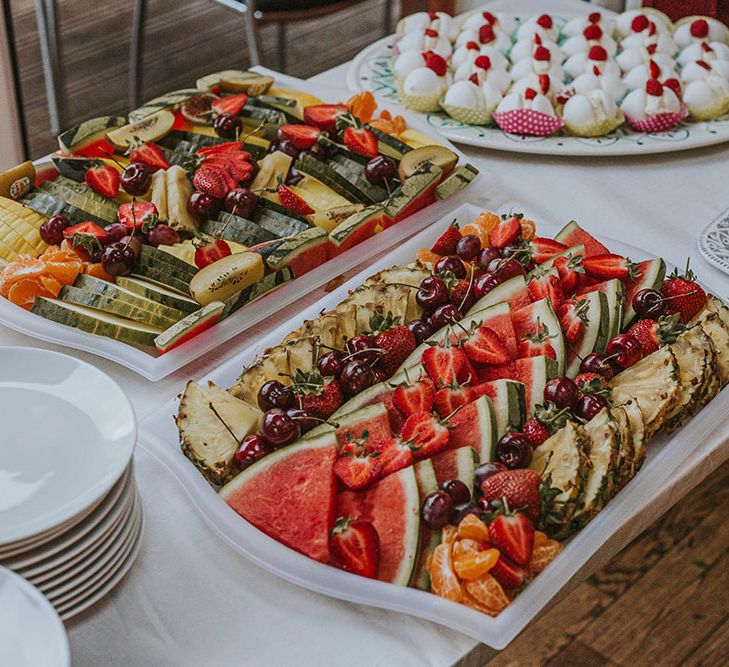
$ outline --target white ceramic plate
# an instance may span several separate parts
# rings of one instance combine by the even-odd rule
[[[479,180],[447,201],[437,202],[420,211],[309,272],[302,279],[292,280],[246,307],[242,308],[215,326],[167,353],[157,357],[142,349],[105,337],[91,334],[42,318],[0,298],[0,323],[38,339],[93,353],[116,362],[131,369],[152,381],[156,381],[191,362],[322,285],[354,268],[361,262],[402,241],[428,225],[431,221],[440,217],[451,207],[466,200],[467,194]],[[253,68],[274,76],[278,85],[297,88],[331,102],[345,101],[353,94],[349,90],[298,79],[262,68]],[[466,159],[458,149],[441,137],[417,114],[405,113],[410,127],[426,133],[457,152],[465,165]]]
[[[502,649],[535,618],[607,542],[613,550],[621,548],[620,539],[631,534],[625,528],[651,512],[653,498],[668,487],[677,469],[691,467],[690,455],[724,419],[729,406],[729,390],[725,390],[688,424],[669,436],[663,435],[652,440],[647,460],[635,481],[627,485],[593,521],[567,544],[562,554],[515,599],[505,611],[493,618],[429,593],[362,578],[314,561],[271,539],[239,516],[224,503],[179,449],[179,437],[172,419],[178,408],[175,398],[140,423],[140,445],[154,455],[172,471],[208,523],[234,548],[257,565],[293,583],[336,598],[394,610],[431,620],[464,633],[496,649]],[[412,261],[419,247],[430,247],[454,217],[461,225],[471,221],[481,209],[471,205],[463,205],[376,262],[370,267],[221,366],[208,377],[220,386],[230,386],[258,352],[278,343],[305,319],[315,317],[321,310],[331,308],[347,296],[348,290],[358,286],[371,274],[393,265]],[[636,259],[652,255],[626,244],[597,235],[614,251]],[[539,235],[550,236],[559,231],[560,225],[539,222]],[[498,209],[524,211],[526,217],[539,218],[516,202],[507,202]]]
[[[120,478],[130,461],[136,440],[137,423],[133,409],[125,394],[113,380],[89,364],[59,353],[30,348],[4,347],[0,349],[0,423],[4,432],[0,444],[0,544],[21,540],[54,528],[87,509],[103,497]]]
[[[645,133],[637,132],[626,125],[603,137],[594,138],[572,137],[561,133],[548,137],[536,137],[506,133],[496,126],[479,126],[462,123],[451,118],[443,112],[420,114],[430,127],[435,129],[454,142],[477,147],[513,152],[548,155],[605,157],[624,155],[640,155],[687,150],[729,141],[729,113],[718,120],[703,122],[684,122],[669,132]],[[391,67],[393,42],[396,36],[392,35],[377,41],[366,48],[355,57],[347,73],[347,85],[354,90],[370,90],[384,100],[400,104]]]
[[[729,208],[727,208],[712,221],[704,230],[701,235],[698,243],[699,249],[703,257],[710,263],[725,273],[729,274]]]
[[[71,664],[68,642],[65,630],[58,615],[52,606],[38,590],[20,576],[5,568],[0,567],[0,665],[16,667],[66,667]]]

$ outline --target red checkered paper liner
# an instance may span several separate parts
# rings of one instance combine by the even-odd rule
[[[688,110],[685,104],[682,103],[680,112],[663,113],[657,114],[643,120],[638,120],[633,118],[627,114],[625,114],[626,121],[632,128],[641,132],[652,133],[667,131],[675,126],[688,115]]]
[[[530,109],[516,109],[503,112],[494,112],[491,117],[501,129],[508,133],[524,135],[543,136],[551,135],[562,127],[563,123],[560,118]]]

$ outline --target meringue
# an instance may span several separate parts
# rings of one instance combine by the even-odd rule
[[[456,50],[451,58],[451,64],[457,70],[463,63],[468,63],[472,65],[481,54],[489,57],[493,66],[505,70],[509,67],[509,62],[502,52],[492,46],[486,45],[481,46],[476,42],[468,42]]]
[[[551,61],[556,62],[561,64],[567,57],[556,43],[549,40],[543,40],[537,35],[529,39],[524,39],[516,42],[509,53],[510,60],[514,63],[527,58],[533,58],[535,50],[538,46],[542,46],[548,50],[551,57]]]
[[[543,14],[540,16],[536,16],[531,18],[524,23],[517,29],[516,36],[517,41],[524,39],[532,39],[535,34],[538,34],[542,39],[557,42],[559,35],[559,31],[553,18],[548,14]]]
[[[664,33],[670,33],[672,29],[669,19],[660,12],[647,10],[638,9],[624,12],[618,16],[616,24],[616,29],[619,36],[624,37],[647,28],[648,21],[654,22],[658,31]]]
[[[692,20],[684,22],[676,27],[673,34],[673,38],[679,48],[684,48],[690,44],[705,41],[713,41],[729,43],[729,30],[724,24],[717,20],[710,17],[697,17]]]
[[[602,90],[593,90],[586,93],[577,93],[569,98],[564,105],[562,112],[562,118],[568,130],[574,134],[581,136],[599,136],[609,133],[622,123],[624,119],[622,114],[612,98]]]
[[[552,61],[550,52],[543,45],[539,45],[535,48],[533,57],[521,60],[513,64],[510,73],[512,80],[516,81],[525,77],[532,73],[537,74],[546,74],[555,80],[563,81],[565,77],[563,67],[558,63]]]
[[[532,73],[514,83],[509,92],[521,95],[525,95],[527,89],[531,89],[547,97],[552,102],[554,102],[558,92],[564,88],[564,82],[561,80],[553,80],[547,75],[539,75]]]
[[[575,35],[569,38],[562,44],[561,49],[567,56],[571,56],[577,53],[588,52],[592,46],[601,46],[607,51],[608,55],[613,56],[617,51],[618,46],[616,41],[607,33],[602,30],[598,25],[589,25],[583,32],[583,34]]]
[[[563,66],[565,71],[574,78],[585,72],[592,72],[596,66],[601,73],[608,73],[615,76],[620,76],[620,69],[614,59],[610,58],[606,51],[600,45],[592,48],[586,53],[578,53],[568,58]]]
[[[450,43],[447,38],[432,30],[427,29],[424,31],[415,31],[408,33],[401,38],[396,44],[397,49],[401,53],[409,51],[416,51],[421,52],[428,51],[432,51],[444,58],[448,58],[452,52],[452,48]]]
[[[659,96],[646,93],[645,88],[633,91],[628,94],[620,105],[621,110],[632,120],[640,121],[647,120],[649,117],[664,113],[681,114],[681,102],[674,92],[668,87],[662,85],[662,94]]]
[[[696,120],[709,120],[720,117],[729,111],[729,83],[721,76],[714,75],[707,78],[690,82],[683,91],[683,100],[687,107],[691,117]]]
[[[678,63],[682,66],[698,60],[703,60],[707,62],[715,60],[729,60],[729,45],[722,42],[713,41],[711,42],[696,42],[686,47],[678,54],[677,59]]]
[[[615,30],[615,21],[599,11],[591,12],[588,16],[578,16],[568,21],[562,28],[562,34],[569,37],[581,34],[589,25],[599,25],[605,34],[612,35]]]
[[[396,34],[400,35],[432,29],[442,33],[450,40],[455,40],[459,32],[459,27],[457,22],[449,14],[442,12],[416,12],[400,20],[397,25]]]
[[[428,67],[421,67],[410,72],[403,80],[400,88],[400,96],[403,103],[406,107],[422,112],[436,111],[441,98],[451,82],[450,74],[440,76],[432,69]]]
[[[622,79],[624,84],[629,91],[644,87],[648,79],[654,78],[662,80],[676,77],[677,73],[672,65],[669,70],[658,66],[657,61],[649,61],[649,63],[639,65],[630,70]]]
[[[621,78],[611,73],[600,74],[598,69],[598,73],[594,72],[585,72],[574,79],[570,85],[576,93],[585,94],[594,90],[600,90],[605,92],[611,99],[616,100],[621,99],[625,94],[627,89]]]
[[[556,117],[557,115],[551,102],[547,97],[538,93],[532,97],[515,93],[511,93],[502,99],[497,107],[496,111],[501,113],[516,110],[532,110],[552,116]]]
[[[495,14],[488,11],[478,11],[466,17],[461,26],[461,30],[477,29],[485,23],[491,25],[494,30],[504,32],[508,37],[513,31],[515,26],[515,22],[514,18],[504,14],[499,13]]]
[[[405,77],[414,70],[425,66],[425,58],[421,52],[415,51],[407,51],[397,56],[394,62],[393,69],[395,77],[401,79]]]
[[[468,42],[473,41],[481,45],[489,45],[505,53],[511,48],[511,40],[508,35],[501,31],[495,31],[490,24],[483,24],[476,28],[472,28],[462,31],[456,40],[456,48],[460,47]]]
[[[654,46],[657,51],[672,54],[677,51],[677,47],[669,33],[653,29],[656,24],[651,21],[649,28],[639,32],[635,32],[625,37],[621,40],[620,45],[623,50],[635,48],[643,46],[647,47]]]
[[[502,98],[501,92],[491,85],[480,86],[468,80],[457,81],[449,87],[441,103],[441,107],[453,118],[462,122],[473,124],[485,124],[490,122],[492,112]]]
[[[658,65],[660,69],[668,71],[675,69],[674,60],[670,55],[651,49],[642,46],[635,48],[627,49],[618,54],[615,59],[622,72],[626,73],[641,64],[647,64],[652,60]]]
[[[509,88],[511,84],[511,78],[507,71],[503,68],[495,67],[488,56],[478,56],[472,64],[466,63],[462,64],[455,72],[454,79],[456,81],[468,80],[475,76],[479,85],[483,84],[487,82],[494,86],[503,95]]]
[[[718,75],[729,81],[729,61],[721,60],[716,60],[709,62],[698,60],[684,66],[681,70],[681,79],[685,84],[696,80],[707,79],[713,75]]]

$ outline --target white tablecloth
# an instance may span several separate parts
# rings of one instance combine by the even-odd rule
[[[289,584],[250,564],[225,544],[203,522],[172,475],[149,454],[138,449],[135,467],[148,521],[140,558],[122,583],[107,599],[68,624],[74,666],[250,665],[448,665],[472,651],[476,643],[465,636],[407,616],[332,600]],[[651,251],[681,266],[688,255],[703,280],[725,297],[729,295],[729,278],[701,260],[695,243],[702,228],[729,204],[729,145],[689,152],[637,158],[590,159],[537,157],[466,149],[470,159],[498,180],[492,184],[502,192],[501,201],[518,201],[539,219],[563,222],[573,218],[593,229]],[[154,384],[121,367],[88,354],[72,352],[112,375],[128,393],[141,420],[181,389],[186,378],[202,376],[261,333],[261,325],[164,380]],[[36,346],[70,352],[64,348],[39,342],[0,326],[0,345]],[[547,7],[536,0],[490,3],[498,9],[536,11]],[[346,64],[316,77],[318,81],[343,86]],[[591,7],[568,0],[550,2],[552,11],[588,11]],[[292,312],[288,310],[273,321],[284,321]]]

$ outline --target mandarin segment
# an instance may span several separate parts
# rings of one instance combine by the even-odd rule
[[[465,589],[467,593],[478,601],[484,608],[484,612],[492,616],[496,616],[508,606],[509,600],[504,590],[495,578],[491,574],[487,574],[481,578],[474,581],[465,582]]]
[[[547,540],[547,542],[538,546],[535,544],[530,563],[530,569],[533,575],[540,574],[554,559],[558,555],[562,548],[561,544],[554,540]]]
[[[532,240],[536,234],[536,226],[533,220],[526,219],[522,218],[520,222],[522,239],[526,241]]]
[[[487,231],[490,231],[500,224],[501,220],[498,214],[491,211],[483,211],[474,219],[474,224],[482,228]]]
[[[453,569],[451,554],[451,545],[445,542],[438,545],[435,549],[427,565],[427,568],[431,583],[431,589],[433,593],[440,596],[453,601],[458,602],[462,601],[463,594],[460,582]]]
[[[417,251],[416,255],[418,260],[423,264],[428,265],[435,265],[440,258],[439,255],[426,248],[422,248]]]
[[[461,538],[468,538],[480,542],[488,542],[490,537],[487,525],[477,516],[473,514],[469,514],[462,519],[458,526],[458,536]]]
[[[453,546],[453,555],[454,559],[459,557],[464,554],[469,553],[475,553],[481,551],[482,547],[481,543],[475,540],[466,538],[467,539],[458,539]]]
[[[478,225],[472,223],[468,223],[463,227],[461,231],[463,235],[474,235],[478,237],[482,247],[487,247],[489,244],[489,231]]]
[[[467,553],[454,560],[454,569],[458,577],[467,581],[472,581],[480,578],[487,574],[493,567],[497,561],[500,555],[499,551],[495,549],[487,549],[487,550],[475,553]]]
[[[371,91],[362,91],[354,95],[347,100],[346,105],[354,116],[364,123],[368,123],[372,118],[377,107],[377,103]]]

